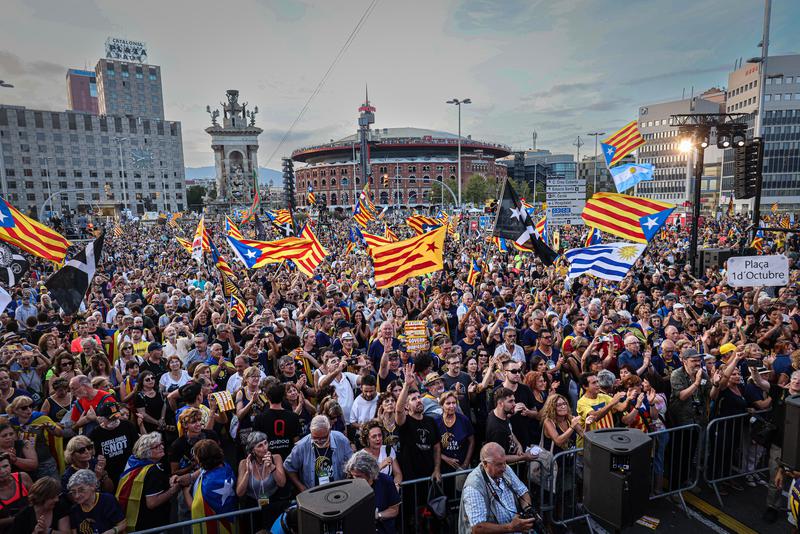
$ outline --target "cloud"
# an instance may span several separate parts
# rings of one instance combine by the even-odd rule
[[[64,66],[48,61],[42,61],[24,62],[16,55],[6,51],[0,51],[0,70],[4,75],[38,77],[51,77],[55,75],[66,75],[66,70]]]
[[[504,0],[500,2],[493,0],[464,0],[453,11],[450,25],[457,33],[476,34],[514,31],[523,30],[528,32],[547,30],[552,27],[552,19],[547,14],[548,10],[547,6],[541,6],[542,2],[532,2],[528,0]]]
[[[258,3],[262,5],[269,10],[276,16],[277,20],[285,22],[291,21],[292,22],[300,20],[304,17],[309,6],[307,3],[293,0],[258,0]]]
[[[597,89],[599,84],[595,83],[576,82],[574,83],[561,83],[553,85],[549,89],[521,97],[521,100],[526,101],[541,98],[556,96],[560,96],[566,93],[580,92],[591,89]]]
[[[732,64],[726,65],[718,65],[711,67],[700,67],[678,70],[642,77],[636,78],[623,82],[622,85],[629,86],[634,86],[657,81],[670,80],[676,78],[685,78],[698,75],[725,72],[732,70]]]

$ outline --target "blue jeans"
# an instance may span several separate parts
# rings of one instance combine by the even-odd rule
[[[666,448],[669,441],[669,434],[659,434],[653,437],[655,444],[653,459],[653,473],[658,476],[662,476],[664,472],[664,460]]]

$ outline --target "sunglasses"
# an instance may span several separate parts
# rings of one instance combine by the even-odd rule
[[[507,369],[506,372],[513,374],[520,374],[520,369]]]
[[[75,452],[80,454],[84,453],[88,451],[94,451],[94,446],[92,445],[88,445],[83,447],[75,449]]]

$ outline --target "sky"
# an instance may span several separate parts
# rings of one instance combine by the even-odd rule
[[[259,164],[280,169],[280,159],[298,148],[353,134],[366,85],[376,112],[376,127],[416,127],[457,132],[457,110],[445,100],[471,98],[473,103],[462,108],[462,134],[523,149],[531,146],[531,132],[537,131],[537,147],[575,154],[575,138],[582,136],[584,155],[594,150],[588,132],[612,132],[637,117],[638,106],[671,100],[715,86],[724,87],[736,60],[760,55],[763,2],[744,0],[379,0],[282,147],[278,145],[373,0],[298,1],[294,0],[136,0],[4,0],[0,26],[0,78],[16,86],[12,89],[0,88],[0,103],[55,110],[66,109],[66,69],[92,68],[104,52],[104,41],[110,36],[146,42],[151,64],[161,65],[166,119],[182,121],[185,164],[193,167],[213,164],[205,105],[219,106],[227,89],[239,89],[241,100],[259,108],[257,125],[265,130],[260,137]],[[800,1],[773,0],[769,55],[799,53]]]

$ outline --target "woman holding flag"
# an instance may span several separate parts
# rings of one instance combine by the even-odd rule
[[[191,510],[191,519],[198,519],[237,510],[237,499],[235,490],[236,480],[232,468],[225,462],[222,448],[214,440],[204,439],[197,442],[193,448],[193,454],[201,469],[192,473],[193,487],[184,487],[184,497],[187,505]],[[205,534],[212,531],[218,534],[232,534],[236,533],[235,518],[224,518],[209,522],[201,523],[193,526],[193,534]]]
[[[164,445],[160,432],[152,432],[142,435],[134,444],[132,456],[128,459],[117,489],[116,496],[125,514],[127,528],[129,532],[147,529],[169,524],[170,520],[170,500],[181,491],[182,487],[190,485],[190,475],[180,477],[175,475],[169,477],[160,463],[165,455]]]
[[[8,421],[19,434],[22,440],[33,443],[38,460],[38,466],[35,473],[37,479],[46,476],[57,478],[64,470],[63,443],[62,439],[63,431],[49,416],[42,412],[33,410],[33,402],[31,398],[26,396],[21,396],[13,400],[6,411],[12,416]]]

